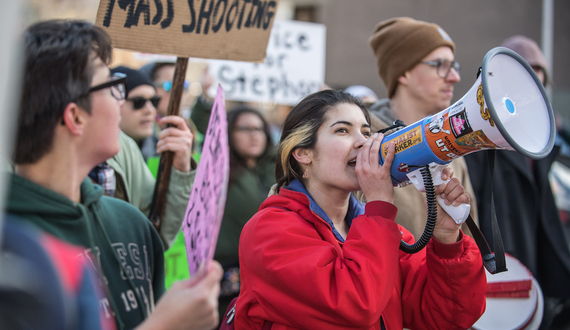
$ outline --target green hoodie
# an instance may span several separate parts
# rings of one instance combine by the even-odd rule
[[[99,303],[102,313],[110,319],[113,315],[112,310],[117,311],[116,321],[119,329],[131,329],[140,324],[153,309],[155,303],[164,292],[164,264],[162,243],[156,231],[150,222],[138,209],[126,202],[105,196],[101,187],[93,184],[86,177],[81,186],[81,203],[76,203],[64,196],[34,183],[15,174],[10,174],[7,207],[7,212],[29,221],[49,233],[70,243],[86,247],[84,254],[77,257],[88,259],[94,267],[102,270],[102,282],[107,285],[109,298],[102,299]]]

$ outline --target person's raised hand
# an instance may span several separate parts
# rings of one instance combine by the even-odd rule
[[[193,139],[193,135],[185,121],[182,117],[176,116],[167,116],[160,119],[159,124],[164,128],[159,135],[159,140],[157,143],[157,153],[161,153],[166,151],[170,151],[174,153],[173,162],[173,166],[178,170],[182,172],[189,172],[191,169],[191,154]],[[167,127],[168,123],[173,126]]]
[[[470,203],[470,197],[465,191],[464,187],[462,186],[457,178],[452,178],[453,174],[453,170],[448,167],[442,173],[442,179],[445,180],[451,177],[451,180],[445,184],[435,187],[435,193],[444,199],[445,205],[452,205],[456,206],[463,203]],[[433,237],[444,243],[453,243],[457,241],[461,225],[456,223],[438,204],[437,212],[438,214],[436,225],[434,229]]]
[[[218,262],[213,261],[209,270],[200,280],[190,279],[176,282],[170,288],[159,300],[154,311],[136,330],[145,330],[149,329],[158,330],[210,330],[215,328],[219,321],[218,302],[218,298],[220,290],[220,281],[224,271]]]
[[[368,202],[378,200],[394,203],[394,192],[391,177],[390,170],[395,154],[395,146],[393,142],[389,143],[387,154],[383,165],[379,165],[379,154],[382,140],[385,136],[381,133],[374,133],[364,144],[358,153],[355,168],[361,190]]]

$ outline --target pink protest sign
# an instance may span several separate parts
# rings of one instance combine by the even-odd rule
[[[217,94],[212,109],[207,131],[204,138],[204,143],[201,156],[183,224],[183,228],[190,276],[194,278],[203,269],[207,269],[213,257],[221,224],[226,200],[229,174],[229,152],[227,130],[227,120],[222,87],[218,86]]]

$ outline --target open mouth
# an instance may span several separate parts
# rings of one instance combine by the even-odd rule
[[[348,164],[349,166],[354,168],[356,165],[356,159],[354,159],[348,162]]]

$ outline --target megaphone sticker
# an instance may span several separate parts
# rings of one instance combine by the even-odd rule
[[[482,130],[476,131],[461,137],[456,140],[457,144],[463,147],[467,150],[467,148],[471,147],[471,150],[476,149],[498,149],[499,147],[494,143],[484,134]]]
[[[388,140],[382,144],[382,152],[384,157],[387,155],[389,143],[393,141],[395,144],[395,152],[398,153],[410,148],[422,142],[422,135],[420,126],[416,126],[407,132],[397,136],[396,138]]]
[[[473,130],[467,118],[467,114],[465,108],[457,114],[450,116],[450,124],[452,131],[453,135],[457,138],[461,137],[474,131]]]
[[[489,124],[493,127],[495,126],[494,122],[490,114],[489,109],[485,107],[485,103],[483,91],[482,84],[480,84],[477,90],[477,102],[480,106],[480,112],[482,117],[485,121],[489,121]]]

